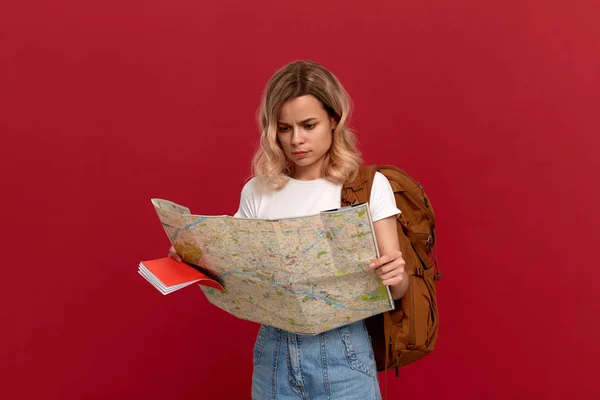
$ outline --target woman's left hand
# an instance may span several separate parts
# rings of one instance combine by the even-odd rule
[[[400,250],[395,250],[375,260],[368,265],[381,279],[383,284],[389,286],[398,286],[405,277],[405,263]]]

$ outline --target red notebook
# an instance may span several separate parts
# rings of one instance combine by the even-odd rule
[[[140,262],[138,269],[138,273],[164,295],[168,294],[197,282],[198,284],[220,290],[224,290],[221,284],[217,281],[206,275],[184,262],[178,262],[169,256],[164,258]]]

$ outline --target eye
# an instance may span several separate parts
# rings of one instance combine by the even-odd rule
[[[304,125],[305,129],[310,130],[314,129],[316,125],[315,123],[308,123]]]
[[[289,127],[287,126],[279,126],[278,128],[278,132],[283,133],[287,132],[289,131]]]

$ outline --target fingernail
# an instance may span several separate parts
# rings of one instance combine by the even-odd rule
[[[374,268],[375,267],[375,263],[371,263],[368,265],[370,268]]]

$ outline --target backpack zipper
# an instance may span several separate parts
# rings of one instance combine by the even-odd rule
[[[395,369],[396,377],[400,376],[399,375],[399,370],[398,361],[401,354],[400,352],[393,361],[395,362],[387,364],[387,354],[386,357],[386,369],[388,369],[393,365],[395,365]],[[390,342],[388,352],[388,354],[392,354],[393,356],[393,343]]]
[[[435,218],[429,206],[429,202],[425,194],[424,195],[424,190],[422,186],[417,182],[413,180],[419,187],[421,189],[424,200],[426,206],[425,211],[429,217],[432,222]],[[410,192],[406,192],[410,195],[410,197],[417,202],[421,202],[417,199]],[[434,222],[434,226],[435,228],[435,224]]]
[[[411,348],[415,346],[416,339],[415,336],[416,336],[415,329],[415,325],[414,321],[410,325],[410,332],[409,339],[408,348]],[[409,307],[411,311],[411,318],[415,319],[414,318],[415,313],[414,304],[414,299],[413,294],[412,285],[409,284],[408,292],[409,291],[411,292],[406,294],[410,295],[409,296]]]

